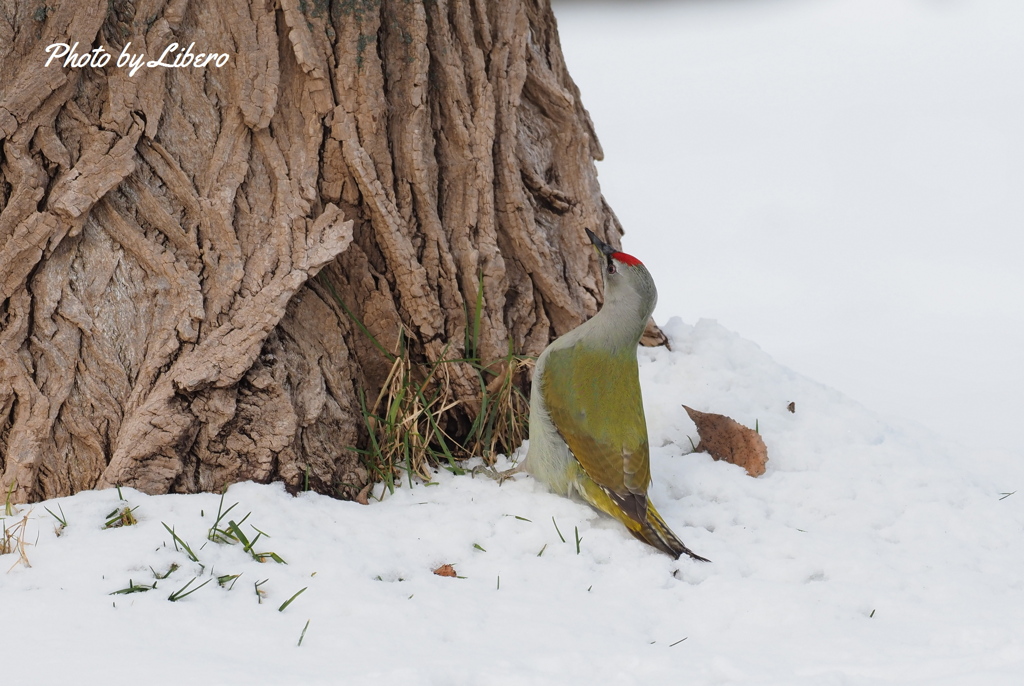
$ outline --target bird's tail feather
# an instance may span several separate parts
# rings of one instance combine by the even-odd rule
[[[698,561],[709,562],[711,561],[692,552],[671,530],[651,503],[648,503],[646,522],[635,535],[655,547],[677,558],[684,554]]]
[[[581,495],[596,508],[614,517],[624,524],[633,536],[678,559],[683,553],[696,560],[706,562],[711,561],[692,552],[671,530],[651,503],[646,501],[646,517],[644,521],[638,521],[634,516],[627,514],[611,495],[588,477],[584,475],[578,481]]]

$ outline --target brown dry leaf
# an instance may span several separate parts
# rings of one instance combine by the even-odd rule
[[[447,577],[456,577],[457,574],[454,568],[451,564],[444,564],[432,571],[436,575]]]
[[[357,495],[355,501],[363,505],[369,505],[368,495],[373,485],[373,481],[367,483]]]
[[[787,406],[787,408],[791,413],[795,413],[795,400],[794,402],[790,402]]]
[[[716,460],[723,460],[742,467],[753,477],[761,476],[765,471],[768,458],[766,445],[758,433],[723,415],[700,412],[684,405],[685,410],[696,425],[701,440],[695,450],[707,452]]]
[[[639,344],[646,347],[658,347],[663,345],[671,351],[671,347],[667,337],[657,325],[652,317],[648,322]]]

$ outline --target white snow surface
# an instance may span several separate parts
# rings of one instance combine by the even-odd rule
[[[630,537],[619,524],[522,476],[506,484],[439,471],[433,485],[406,486],[365,506],[312,494],[288,495],[280,485],[234,484],[223,500],[248,537],[264,531],[255,550],[277,552],[288,564],[257,563],[238,546],[206,541],[220,498],[213,494],[153,496],[122,489],[140,523],[104,531],[106,515],[122,504],[113,489],[19,507],[1,523],[9,531],[27,516],[27,568],[14,553],[0,556],[0,684],[498,684],[1015,685],[1024,683],[1024,490],[1024,465],[1017,444],[1024,318],[1020,267],[1024,130],[1024,2],[956,0],[734,0],[727,2],[557,4],[567,60],[606,149],[601,186],[628,228],[625,247],[649,264],[662,292],[658,319],[683,314],[665,325],[673,349],[641,349],[641,372],[652,447],[652,499],[680,538],[712,564],[675,561]],[[768,472],[758,479],[691,449],[698,436],[681,404],[757,425],[769,449]],[[811,373],[881,408],[882,416],[787,367]],[[909,416],[964,440],[959,446],[892,415]],[[707,316],[758,339],[785,363],[780,365],[760,348]],[[175,603],[167,598],[194,578],[206,585]],[[165,523],[196,551],[198,563],[176,548]],[[151,591],[112,596],[119,589],[156,583]],[[442,564],[452,564],[461,579],[432,574]],[[59,537],[47,508],[69,521]],[[215,577],[235,574],[239,580],[222,588]]]
[[[149,496],[123,488],[139,524],[103,530],[104,517],[121,504],[114,489],[21,506],[2,523],[8,528],[28,516],[28,568],[13,554],[0,556],[0,658],[4,683],[149,684],[375,684],[430,685],[597,684],[1019,684],[1024,682],[1024,585],[1021,578],[1024,495],[1002,496],[1024,482],[1024,466],[1006,454],[952,449],[915,426],[896,426],[835,391],[780,366],[756,345],[708,319],[691,326],[674,317],[665,327],[673,349],[641,349],[641,373],[652,446],[652,499],[681,539],[713,563],[676,561],[630,537],[618,523],[523,476],[506,483],[440,471],[434,485],[405,486],[366,506],[305,492],[293,498],[279,485],[236,484],[223,499],[248,536],[265,531],[254,550],[277,552],[288,564],[257,563],[238,546],[206,541],[220,500],[213,494]],[[698,435],[681,404],[757,425],[769,449],[768,472],[759,478],[691,449]],[[209,584],[174,603],[167,597],[195,577]],[[164,523],[192,547],[200,563],[178,550]],[[69,524],[59,537],[47,508],[65,517]],[[112,592],[156,581],[156,589],[127,595]],[[442,564],[452,564],[461,579],[432,574]],[[232,588],[218,586],[215,576],[241,574]],[[308,588],[283,611],[277,609],[301,588]],[[253,584],[266,579],[261,603]]]

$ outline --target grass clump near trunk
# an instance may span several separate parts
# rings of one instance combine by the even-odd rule
[[[506,355],[496,360],[483,361],[478,353],[482,308],[482,283],[478,288],[478,295],[472,313],[468,313],[464,356],[428,362],[417,359],[404,330],[400,330],[395,351],[388,351],[345,304],[328,280],[324,283],[337,303],[359,329],[391,364],[391,368],[375,399],[369,403],[366,391],[360,388],[360,404],[366,432],[366,447],[350,447],[358,453],[375,482],[382,482],[392,492],[404,474],[411,487],[414,476],[430,484],[433,468],[442,467],[457,474],[464,473],[459,463],[477,455],[492,465],[499,454],[510,454],[528,437],[529,375],[536,358],[518,354],[510,342]],[[468,365],[479,382],[479,410],[455,398],[450,375],[451,365]]]

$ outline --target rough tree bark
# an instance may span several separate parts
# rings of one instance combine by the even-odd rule
[[[597,310],[601,278],[582,228],[593,227],[615,245],[622,231],[600,192],[593,162],[602,152],[562,57],[548,0],[213,0],[0,0],[0,486],[20,502],[120,484],[155,493],[212,490],[240,480],[303,482],[322,492],[351,498],[369,479],[356,454],[342,448],[359,443],[362,423],[356,389],[378,390],[390,365],[313,276],[322,269],[348,306],[384,346],[394,346],[403,327],[422,360],[461,357],[468,311],[482,282],[481,358],[499,359],[509,347],[532,354]],[[229,53],[222,68],[116,67],[122,49],[154,61],[172,41],[198,52]],[[102,45],[114,58],[103,67],[45,66],[49,44],[78,42],[82,55]],[[478,383],[468,370],[453,365],[455,393],[472,414]]]

